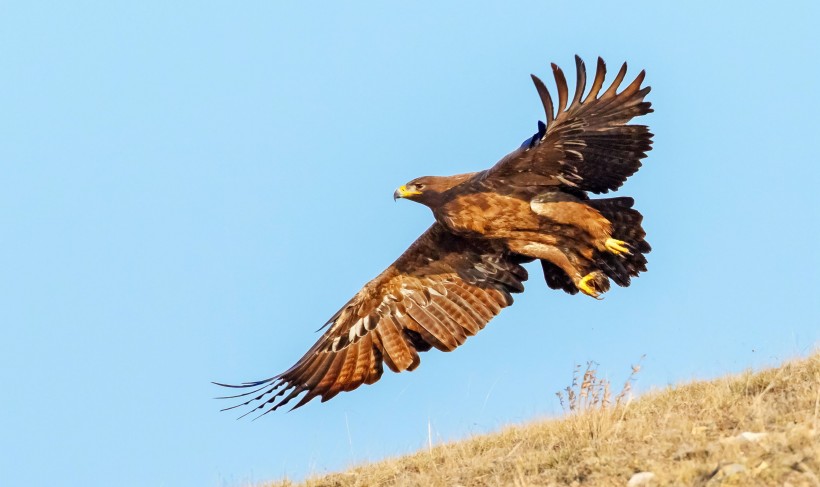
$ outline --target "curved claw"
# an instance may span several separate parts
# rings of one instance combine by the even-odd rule
[[[629,244],[621,240],[614,239],[612,238],[608,238],[605,243],[605,246],[608,251],[616,255],[626,254],[627,255],[631,255],[631,252],[629,248]]]
[[[600,294],[594,287],[589,285],[589,281],[593,281],[597,276],[597,272],[591,272],[582,278],[576,285],[579,290],[585,294],[598,300],[601,300]]]

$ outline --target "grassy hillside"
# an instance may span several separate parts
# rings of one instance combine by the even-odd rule
[[[680,386],[653,393],[628,403],[625,393],[610,401],[607,383],[596,379],[594,369],[588,370],[564,395],[563,401],[574,410],[564,418],[506,429],[502,432],[436,447],[412,455],[357,467],[345,472],[307,479],[303,486],[373,486],[384,485],[417,486],[544,485],[764,485],[820,486],[820,352],[805,360],[792,362],[773,369]],[[281,487],[295,485],[281,480],[265,487]]]

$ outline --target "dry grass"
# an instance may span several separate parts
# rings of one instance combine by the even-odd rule
[[[597,362],[589,361],[583,375],[580,375],[580,365],[576,365],[573,374],[572,384],[556,394],[564,411],[570,413],[587,411],[597,409],[601,410],[609,408],[613,405],[611,397],[611,384],[607,379],[599,377],[597,373]],[[640,365],[633,365],[632,370],[622,389],[615,398],[614,406],[619,407],[625,405],[627,401],[631,400],[632,383],[640,370]]]
[[[562,404],[571,412],[564,418],[507,429],[502,432],[440,446],[412,455],[357,467],[346,472],[308,479],[302,486],[373,486],[594,485],[761,485],[820,486],[820,353],[811,358],[786,364],[778,368],[671,388],[629,402],[629,381],[613,403],[609,397],[609,383],[597,379],[595,367],[590,364],[578,384],[578,368],[573,385],[563,392]],[[647,483],[636,483],[638,472],[652,472]],[[265,487],[295,486],[287,480],[269,484]]]

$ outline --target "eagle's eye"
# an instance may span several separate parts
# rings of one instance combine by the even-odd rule
[[[415,183],[415,185],[414,185],[417,190],[423,190],[424,188],[424,184],[419,183]]]

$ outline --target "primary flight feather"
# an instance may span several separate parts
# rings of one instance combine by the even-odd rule
[[[265,380],[222,386],[252,390],[226,398],[248,398],[242,403],[225,409],[250,406],[266,415],[305,393],[292,408],[298,408],[317,396],[326,401],[341,392],[378,381],[385,365],[395,372],[414,369],[420,364],[419,353],[434,348],[450,352],[484,327],[503,308],[513,303],[512,293],[522,292],[527,273],[522,264],[539,259],[548,285],[575,295],[578,291],[596,298],[609,289],[610,280],[621,286],[628,286],[631,278],[646,270],[646,254],[651,250],[641,226],[642,217],[628,197],[590,199],[588,193],[605,193],[619,188],[640,166],[651,146],[652,135],[645,125],[628,124],[632,118],[652,112],[649,102],[643,100],[651,88],[641,86],[645,75],[643,71],[622,91],[617,92],[627,72],[625,63],[603,94],[606,66],[599,57],[591,88],[585,95],[586,71],[583,61],[576,55],[577,83],[571,100],[563,71],[552,64],[558,94],[557,111],[543,81],[532,76],[546,114],[546,123],[538,122],[538,132],[491,168],[474,174],[420,177],[398,188],[393,196],[422,203],[431,209],[436,221],[394,263],[366,285],[327,321],[323,335],[296,364],[285,372]]]

